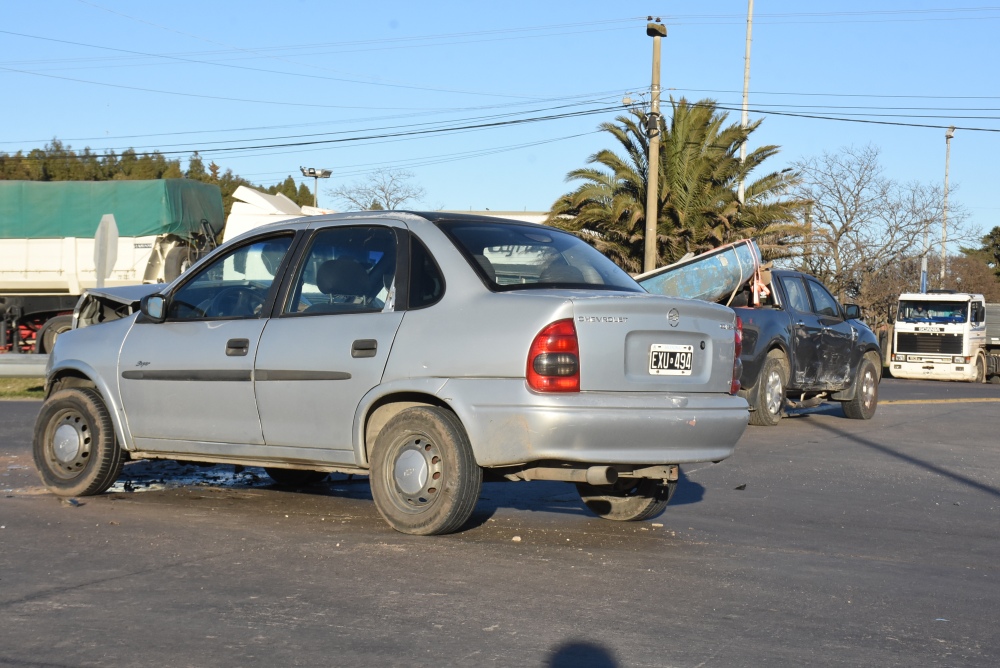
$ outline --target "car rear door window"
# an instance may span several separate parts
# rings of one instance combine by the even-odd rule
[[[808,313],[812,312],[809,300],[802,281],[796,277],[785,277],[782,282],[789,300],[789,306],[795,310],[804,313]]]
[[[314,314],[375,312],[394,309],[396,268],[396,235],[390,228],[378,226],[353,226],[324,229],[316,233],[299,266],[291,297],[284,309],[285,313],[299,313]]]

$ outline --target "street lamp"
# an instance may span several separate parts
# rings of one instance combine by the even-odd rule
[[[941,259],[940,280],[941,288],[944,288],[946,268],[947,219],[948,205],[949,179],[950,142],[954,135],[956,127],[951,125],[946,131],[945,135],[946,139],[946,154],[942,219],[942,238]]]
[[[319,168],[315,168],[299,167],[304,177],[314,177],[314,204],[313,206],[318,208],[318,180],[321,178],[329,178],[332,174],[332,170]]]
[[[647,23],[646,32],[653,40],[652,80],[651,85],[651,112],[647,120],[648,153],[647,166],[647,190],[646,197],[643,271],[650,271],[656,268],[657,250],[658,194],[658,184],[660,133],[659,126],[660,112],[660,66],[661,38],[667,36],[667,30],[658,17],[655,22]],[[652,15],[648,19],[652,21]]]

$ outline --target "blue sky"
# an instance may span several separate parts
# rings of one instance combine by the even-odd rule
[[[423,207],[452,209],[543,210],[569,188],[564,175],[610,142],[595,127],[622,112],[622,96],[638,99],[650,82],[651,40],[645,34],[646,15],[660,16],[667,25],[661,81],[666,93],[696,99],[711,97],[733,110],[731,121],[739,121],[747,0],[647,2],[327,2],[50,0],[43,2],[7,2],[0,6],[0,81],[5,99],[0,151],[31,150],[56,137],[76,148],[157,150],[186,158],[193,150],[254,182],[269,184],[299,174],[299,165],[332,168],[334,178],[321,185],[320,204],[334,204],[323,189],[357,180],[376,167],[406,168],[426,191]],[[750,118],[765,118],[753,144],[780,144],[773,168],[849,145],[879,146],[886,175],[900,181],[943,182],[945,155],[944,127],[958,125],[950,156],[951,203],[966,208],[972,224],[986,230],[1000,223],[994,164],[1000,136],[1000,89],[994,33],[1000,26],[1000,7],[958,2],[846,1],[835,3],[757,0],[754,9]],[[916,127],[807,118],[765,113],[779,112],[931,126]],[[474,129],[469,126],[549,116],[560,118]]]

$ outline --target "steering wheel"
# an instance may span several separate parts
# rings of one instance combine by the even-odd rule
[[[246,317],[258,315],[265,302],[265,297],[257,292],[254,288],[243,286],[232,286],[222,290],[213,297],[207,307],[203,309],[206,317]]]

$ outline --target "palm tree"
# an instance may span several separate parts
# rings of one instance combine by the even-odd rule
[[[658,265],[668,264],[689,252],[699,252],[743,238],[754,237],[767,258],[780,257],[801,226],[796,217],[804,207],[803,201],[783,198],[783,194],[797,181],[797,175],[787,170],[769,173],[753,182],[746,177],[779,151],[777,146],[765,146],[750,152],[742,164],[738,157],[740,143],[761,124],[759,120],[745,129],[738,124],[726,125],[727,113],[717,111],[715,101],[705,100],[692,104],[683,99],[671,102],[673,112],[669,128],[660,119],[661,142],[657,229]],[[576,232],[628,271],[640,271],[643,255],[648,144],[645,129],[649,117],[642,111],[633,111],[631,116],[618,116],[615,123],[602,123],[600,128],[613,136],[623,151],[622,155],[606,148],[588,158],[589,167],[569,172],[567,181],[583,181],[577,188],[556,200],[548,217],[550,223]],[[740,178],[745,179],[745,204],[740,207],[736,192]]]

